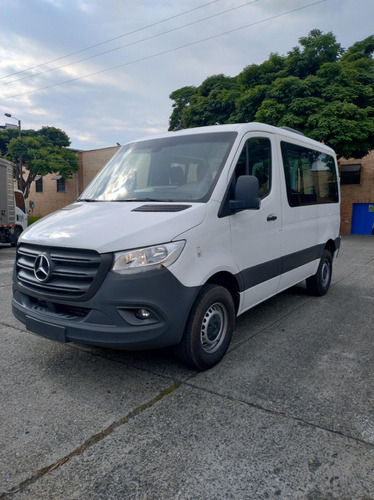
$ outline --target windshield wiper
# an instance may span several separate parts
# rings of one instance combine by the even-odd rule
[[[99,200],[86,198],[84,199],[78,199],[77,202],[96,202]]]

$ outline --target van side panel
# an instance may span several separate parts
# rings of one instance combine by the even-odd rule
[[[339,235],[340,229],[340,209],[339,204],[328,204],[324,205],[318,205],[318,242],[326,242],[332,240],[335,242]]]

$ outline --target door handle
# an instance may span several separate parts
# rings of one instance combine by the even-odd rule
[[[271,214],[267,216],[267,221],[275,221],[277,218],[278,217],[274,214]]]

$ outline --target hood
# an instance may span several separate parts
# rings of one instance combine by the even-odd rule
[[[77,202],[62,209],[50,215],[31,225],[20,237],[20,242],[40,245],[87,249],[92,249],[102,253],[118,251],[164,243],[174,240],[181,234],[202,222],[205,216],[206,204],[132,202]]]

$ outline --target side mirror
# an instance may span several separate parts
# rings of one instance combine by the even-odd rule
[[[236,184],[235,191],[235,199],[229,201],[230,212],[236,212],[241,211],[246,209],[257,210],[260,208],[260,202],[259,183],[257,177],[249,175],[245,175],[239,177]]]

